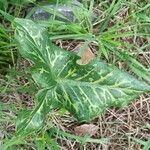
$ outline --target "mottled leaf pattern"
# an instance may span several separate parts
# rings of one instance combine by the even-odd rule
[[[68,52],[52,44],[49,38],[47,31],[42,27],[30,20],[20,19],[15,19],[14,24],[16,28],[16,38],[19,45],[19,50],[23,57],[33,62],[34,66],[32,75],[37,84],[39,84],[43,90],[46,89],[45,96],[40,98],[37,106],[35,106],[39,108],[33,111],[31,121],[35,119],[35,120],[40,122],[41,117],[43,117],[43,109],[48,107],[48,105],[52,105],[59,102],[59,106],[65,108],[79,121],[86,121],[91,119],[101,114],[107,108],[111,106],[122,106],[127,104],[141,93],[150,91],[150,86],[143,82],[136,79],[132,76],[120,70],[113,66],[100,61],[96,59],[85,65],[79,65],[76,61],[80,59],[80,57],[70,52]],[[39,115],[37,120],[36,112]],[[33,126],[29,124],[28,126]]]
[[[40,91],[39,91],[36,97],[37,101],[38,100],[37,104],[35,108],[32,112],[24,111],[23,111],[20,113],[19,114],[18,119],[16,123],[17,132],[15,136],[19,135],[19,136],[23,135],[22,136],[34,131],[35,131],[42,127],[44,119],[42,118],[45,118],[45,114],[46,114],[48,109],[49,111],[52,107],[50,106],[52,106],[50,100],[49,102],[49,97],[53,97],[52,95],[52,91],[48,90],[49,89],[45,89]]]

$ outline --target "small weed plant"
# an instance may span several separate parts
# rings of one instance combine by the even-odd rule
[[[18,144],[27,144],[24,140],[27,136],[41,132],[42,132],[42,138],[36,144],[39,150],[44,148],[42,147],[48,147],[51,149],[59,149],[58,145],[51,137],[55,134],[77,140],[83,143],[87,142],[106,143],[105,139],[99,139],[83,138],[59,131],[54,128],[45,131],[45,123],[46,115],[53,110],[64,109],[68,111],[78,122],[87,122],[95,118],[105,112],[107,108],[114,107],[122,107],[127,105],[143,92],[150,92],[149,79],[150,74],[149,69],[137,61],[134,57],[134,55],[137,51],[142,53],[142,50],[148,46],[149,34],[141,29],[140,26],[145,26],[145,31],[149,22],[147,17],[142,15],[143,9],[128,16],[128,20],[132,20],[139,22],[136,24],[126,21],[122,21],[118,18],[114,16],[119,13],[120,8],[129,8],[134,5],[127,1],[126,6],[123,0],[113,0],[110,6],[106,3],[101,3],[96,7],[93,0],[89,2],[84,2],[72,11],[76,18],[75,22],[69,22],[59,21],[54,17],[58,16],[54,13],[48,21],[41,21],[35,22],[28,18],[13,18],[12,24],[15,30],[15,37],[18,50],[22,57],[23,57],[32,63],[32,65],[30,73],[38,88],[38,91],[34,98],[35,100],[35,108],[31,111],[25,110],[19,113],[16,125],[16,131],[11,140],[6,140],[2,146],[3,150],[7,149],[12,146]],[[81,57],[74,53],[65,50],[53,44],[53,41],[59,39],[68,40],[78,40],[84,42],[83,48],[89,45],[94,46],[98,49],[97,53],[97,57],[86,64],[80,64],[79,61]],[[116,61],[119,60],[124,61],[128,66],[140,79],[140,80],[126,72],[117,68],[114,64],[110,64],[112,55],[115,55]],[[139,46],[134,44],[134,43],[138,37],[143,37],[147,38],[145,47],[142,45],[139,51]],[[99,7],[103,8],[102,12],[94,12],[95,8],[98,9]],[[108,63],[104,62],[104,58],[106,59]],[[129,53],[132,49],[133,54]],[[96,18],[92,16],[96,14]],[[128,42],[132,38],[132,42]],[[4,16],[4,11],[1,10]],[[142,81],[143,78],[146,82]],[[148,5],[144,7],[150,7]]]

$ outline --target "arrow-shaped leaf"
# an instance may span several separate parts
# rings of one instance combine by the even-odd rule
[[[15,19],[14,24],[16,27],[16,37],[19,47],[19,51],[23,57],[33,62],[34,66],[32,76],[37,84],[41,85],[41,90],[46,88],[48,93],[53,93],[48,96],[39,100],[39,104],[44,104],[40,101],[50,101],[43,107],[41,107],[41,110],[37,109],[37,111],[33,110],[34,115],[37,113],[42,113],[44,108],[48,105],[52,104],[53,105],[56,101],[62,107],[66,108],[78,121],[86,121],[91,119],[99,115],[109,107],[114,106],[119,107],[128,104],[130,101],[135,99],[140,93],[150,91],[150,86],[144,82],[138,80],[132,76],[123,71],[118,69],[112,65],[101,62],[96,59],[92,61],[86,65],[79,65],[76,60],[81,59],[76,55],[70,52],[68,52],[54,45],[50,42],[48,34],[45,28],[40,26],[32,21],[24,19]],[[33,118],[28,117],[32,120]]]

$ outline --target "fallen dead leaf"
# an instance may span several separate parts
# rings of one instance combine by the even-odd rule
[[[97,126],[93,124],[85,124],[78,126],[74,128],[75,134],[77,135],[81,135],[79,136],[87,134],[90,136],[94,136],[97,132],[98,130],[98,126]]]
[[[95,58],[95,54],[94,54],[89,46],[87,46],[83,51],[83,53],[80,60],[78,60],[78,63],[81,64],[88,64],[91,60]],[[74,51],[78,53],[80,49],[83,45],[85,43],[80,42],[82,43],[80,43],[75,47],[73,51]]]

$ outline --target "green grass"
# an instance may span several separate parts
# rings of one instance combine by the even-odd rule
[[[74,14],[76,17],[76,22],[69,22],[57,21],[55,18],[56,14],[47,21],[38,22],[49,28],[50,39],[55,40],[59,39],[66,40],[70,39],[74,40],[78,40],[84,42],[88,45],[96,44],[97,48],[97,53],[101,58],[105,58],[108,62],[111,62],[112,55],[116,56],[116,64],[118,60],[124,61],[132,71],[138,76],[144,79],[149,82],[150,70],[139,62],[137,58],[137,54],[144,54],[145,49],[148,49],[149,45],[149,39],[150,35],[148,31],[149,29],[149,19],[147,10],[149,9],[149,4],[142,6],[139,4],[135,4],[131,2],[125,2],[121,0],[117,1],[113,0],[111,4],[106,2],[102,2],[98,5],[94,6],[94,1],[89,2],[89,4],[81,5],[78,9],[74,9]],[[96,19],[93,20],[92,16],[97,14],[92,14],[95,9],[99,9],[99,13],[97,15]],[[137,44],[137,39],[146,39],[142,46]],[[92,33],[95,28],[100,31],[95,35]],[[133,39],[133,42],[127,42],[129,41],[125,39]],[[125,8],[126,12],[121,13]],[[144,11],[144,16],[143,14]]]
[[[14,44],[13,40],[13,36],[11,34],[11,30],[10,32],[8,28],[6,31],[6,27],[5,29],[1,24],[0,26],[0,73],[1,73],[5,72],[7,67],[10,65],[14,65],[15,63],[15,55],[14,53],[15,49],[13,48],[15,44]]]
[[[112,0],[112,4],[108,1],[83,1],[82,6],[73,12],[77,19],[76,22],[65,22],[56,20],[56,11],[54,14],[48,21],[40,21],[38,22],[49,29],[50,40],[56,41],[58,40],[67,41],[84,42],[85,47],[89,45],[95,49],[98,57],[110,63],[118,65],[118,63],[127,64],[126,70],[150,83],[149,75],[150,77],[149,61],[148,54],[149,56],[150,38],[150,4],[146,1],[138,1],[136,2],[120,0]],[[6,140],[12,137],[14,133],[17,115],[20,110],[27,109],[31,109],[30,107],[23,104],[25,100],[21,97],[17,98],[25,93],[29,95],[33,96],[37,89],[27,72],[14,71],[13,76],[9,76],[6,72],[10,66],[17,66],[15,55],[17,54],[17,58],[21,58],[16,52],[16,44],[14,40],[13,30],[7,20],[11,21],[14,17],[23,17],[21,13],[24,12],[25,7],[28,6],[28,1],[23,0],[20,4],[18,1],[12,0],[11,3],[14,9],[10,15],[9,11],[10,7],[6,0],[0,1],[0,9],[4,12],[1,16],[0,35],[0,74],[6,73],[6,76],[1,74],[0,85],[0,101],[3,100],[0,104],[0,129],[3,133]],[[48,126],[43,127],[42,131],[26,138],[25,140],[21,141],[23,145],[17,147],[17,149],[30,149],[28,148],[42,150],[45,145],[49,149],[53,149],[55,150],[60,149],[63,144],[69,145],[68,147],[73,145],[72,139],[82,144],[76,145],[81,148],[85,148],[87,142],[93,143],[102,143],[96,139],[90,139],[87,137],[79,137],[60,130],[56,132],[56,128],[61,126],[63,130],[63,126],[59,125],[59,120],[63,119],[64,122],[73,122],[73,120],[70,116],[66,119],[56,111],[53,111],[47,118]],[[133,145],[139,144],[144,146],[143,150],[148,150],[149,144],[149,140],[146,136],[146,141],[144,141],[138,137],[133,139]],[[102,124],[108,123],[102,130],[108,130],[109,123],[104,118]],[[125,134],[117,132],[113,133],[122,135],[117,137],[123,142],[122,137]],[[93,10],[98,14],[96,18],[92,19],[93,14]],[[34,2],[35,6],[41,7],[41,3]],[[93,33],[95,28],[98,29],[98,33]],[[60,1],[54,1],[57,5]],[[146,98],[143,99],[143,106]],[[148,99],[146,104],[149,106]],[[124,136],[125,140],[129,138]],[[138,58],[142,55],[142,59]],[[24,79],[20,81],[23,76]],[[128,10],[125,13],[124,10]],[[6,28],[8,24],[9,28]],[[108,135],[105,132],[104,135]],[[100,137],[103,137],[103,133]],[[119,141],[116,141],[115,145]],[[125,146],[131,146],[130,144]],[[57,144],[58,141],[60,145]]]

